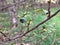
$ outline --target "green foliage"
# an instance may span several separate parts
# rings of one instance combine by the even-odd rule
[[[41,44],[41,45],[50,45],[55,37],[56,38],[56,37],[60,37],[60,13],[58,15],[49,20],[50,20],[37,28],[38,28],[33,31],[27,34],[27,35],[22,38],[22,40],[24,42],[36,43],[37,45],[40,45]],[[46,15],[44,14],[43,9],[37,9],[34,11],[34,10],[24,11],[24,10],[19,10],[17,11],[17,23],[18,23],[18,27],[16,27],[16,28],[12,29],[12,31],[11,34],[14,34],[14,32],[18,32],[23,29],[24,32],[26,32],[27,31],[26,25],[27,25],[27,22],[29,22],[31,20],[32,24],[30,24],[30,26],[29,25],[30,29],[36,25],[44,19],[46,18]],[[9,21],[10,16],[9,16],[7,14],[5,15],[5,14],[0,14],[0,25],[3,25],[4,26],[2,30],[4,30],[7,31],[12,24]],[[24,18],[25,22],[22,24],[22,23],[20,23],[20,21],[19,21],[21,18]],[[52,12],[55,12],[58,8],[53,8],[51,9]],[[43,30],[40,29],[44,26],[46,27],[46,29],[45,28],[43,33],[41,33]],[[46,39],[44,39],[47,36],[47,34],[53,31],[54,32],[49,35]],[[58,41],[56,42],[56,45],[59,45],[60,44],[60,41]],[[40,42],[41,41],[41,39],[44,39],[42,42]],[[34,18],[34,20],[31,19]],[[35,15],[35,13],[37,14]],[[11,45],[13,45],[13,43]],[[4,17],[4,16],[6,16]],[[36,11],[36,12],[35,11]]]

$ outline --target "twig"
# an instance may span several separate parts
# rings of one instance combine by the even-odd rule
[[[48,19],[50,16],[50,7],[51,1],[52,0],[48,1]]]
[[[1,34],[5,37],[7,37],[4,33],[0,31]]]
[[[6,34],[0,31],[0,33],[10,41],[10,37],[9,39]],[[7,41],[7,40],[6,39],[6,41]]]
[[[16,37],[11,38],[7,38],[8,40],[6,41],[11,41],[17,39],[17,38],[21,38],[30,32],[37,28],[41,25],[43,24],[53,17],[59,12],[60,12],[60,9],[58,10],[48,18],[47,18],[41,22],[39,23],[34,27],[23,34],[19,35],[14,36]]]
[[[14,39],[20,38],[24,36],[38,27],[46,22],[53,17],[58,13],[60,12],[60,9],[58,10],[48,18],[47,18],[41,22],[39,23],[34,27],[28,31],[21,35],[13,37],[11,40],[16,40]]]
[[[37,28],[41,25],[43,24],[53,17],[59,12],[60,12],[60,9],[55,12],[55,13],[50,16],[50,7],[49,5],[48,11],[49,9],[49,18],[47,18],[41,22],[40,20],[40,23],[39,23],[34,27],[23,34],[21,35],[16,36],[12,38],[8,38],[8,41],[10,41],[14,40],[18,38],[20,38],[24,36],[30,32]],[[11,5],[9,6],[7,6],[7,8],[13,6]],[[2,34],[5,36],[7,35]],[[50,5],[50,3],[48,4]]]

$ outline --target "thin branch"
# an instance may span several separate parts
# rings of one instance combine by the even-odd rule
[[[23,34],[21,35],[16,36],[12,38],[8,38],[8,41],[10,41],[14,40],[18,38],[20,38],[24,36],[30,32],[37,28],[41,25],[43,24],[53,17],[59,12],[60,12],[60,9],[58,10],[48,18],[47,18],[41,22],[39,23],[34,27]],[[7,7],[3,7],[2,9],[11,7],[12,6],[14,5],[8,5]],[[49,16],[50,14],[50,6],[49,7],[48,11],[49,9]],[[50,4],[49,2],[49,6]],[[5,36],[5,35],[4,34],[4,36]]]
[[[10,41],[10,37],[9,39],[6,34],[0,31],[0,33]],[[7,41],[7,40],[6,39],[6,41]]]
[[[52,0],[48,1],[48,19],[50,16],[50,7],[51,1]]]
[[[5,37],[7,37],[4,33],[0,31],[1,34]]]
[[[53,17],[59,12],[60,12],[60,9],[58,10],[48,18],[47,18],[41,22],[39,23],[34,27],[28,31],[23,34],[19,35],[14,36],[16,37],[11,38],[7,38],[8,40],[6,41],[11,41],[16,39],[19,38],[20,38],[24,36],[30,32],[37,28],[41,25],[43,24]]]
[[[14,37],[9,40],[14,40],[18,38],[20,38],[24,36],[30,32],[37,28],[41,25],[43,24],[56,15],[58,15],[56,14],[60,12],[60,9],[58,10],[48,18],[47,18],[41,22],[39,23],[34,27],[28,31],[21,35],[17,36]]]

